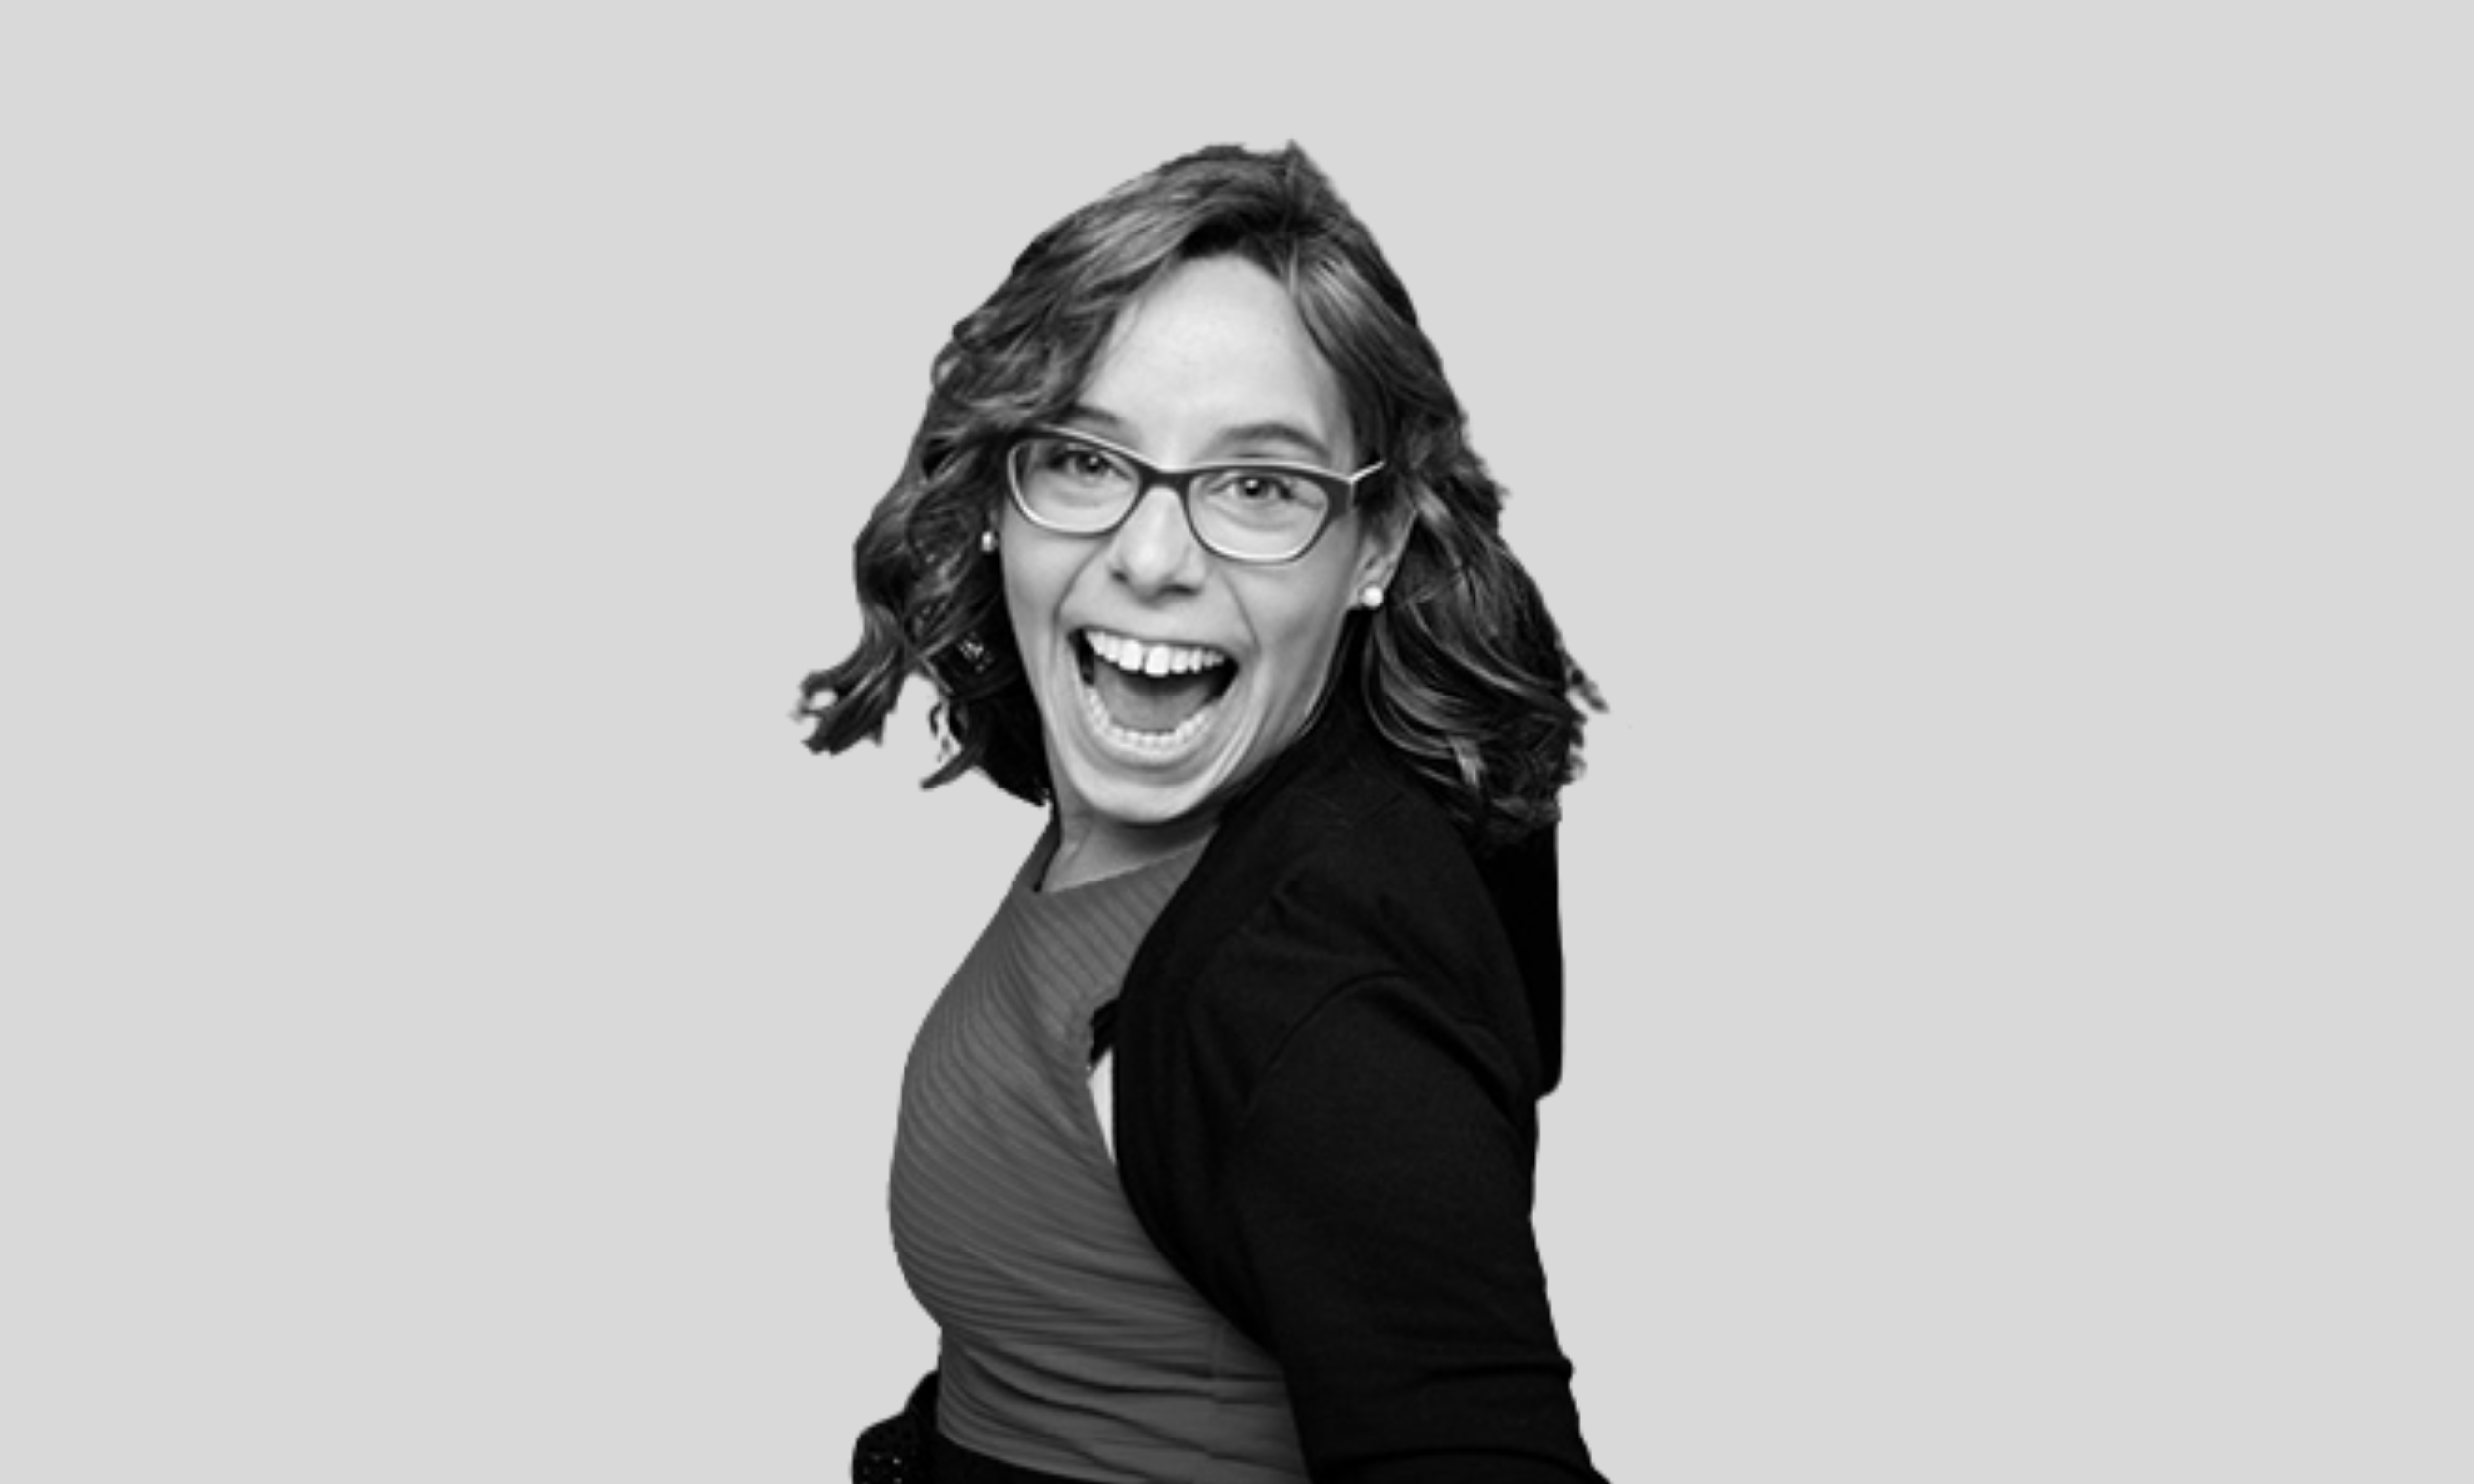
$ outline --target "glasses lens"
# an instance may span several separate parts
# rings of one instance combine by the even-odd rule
[[[1294,470],[1258,466],[1212,470],[1197,477],[1189,506],[1197,529],[1210,544],[1242,556],[1271,559],[1285,557],[1305,549],[1323,525],[1332,498],[1320,483]]]
[[[1123,458],[1094,445],[1063,437],[1041,436],[1025,439],[1014,449],[1012,471],[1015,487],[1032,516],[1061,530],[1102,530],[1113,524],[1140,492],[1140,476]]]

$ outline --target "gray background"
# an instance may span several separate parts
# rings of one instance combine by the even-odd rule
[[[2468,58],[2435,5],[1951,7],[1708,7],[1582,23],[1550,6],[1482,31],[1401,8],[1192,15],[1070,6],[853,24],[796,7],[519,4],[19,8],[0,24],[0,575],[8,767],[0,777],[0,1474],[12,1479],[833,1479],[856,1425],[892,1409],[932,1350],[886,1245],[882,1181],[907,1037],[1038,824],[979,785],[919,794],[932,755],[915,690],[879,753],[811,762],[786,718],[796,678],[851,643],[847,544],[902,455],[935,347],[1041,226],[1120,179],[1202,142],[1303,143],[1335,178],[1409,281],[1513,504],[1508,527],[1609,696],[1566,829],[1571,1035],[1568,1087],[1549,1103],[1538,1219],[1592,1445],[1617,1479],[2463,1479],[2473,1467],[2466,1068],[2468,748]]]

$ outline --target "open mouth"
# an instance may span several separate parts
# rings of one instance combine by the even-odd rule
[[[1198,732],[1235,678],[1238,667],[1225,653],[1207,647],[1144,641],[1100,629],[1084,629],[1074,637],[1077,661],[1088,698],[1095,698],[1100,719],[1124,741],[1155,747],[1173,747]]]

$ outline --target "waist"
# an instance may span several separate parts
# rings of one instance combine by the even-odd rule
[[[1240,1339],[1224,1329],[1207,1347],[1171,1346],[1140,1356],[1072,1345],[990,1350],[949,1329],[940,1346],[939,1435],[962,1449],[1022,1473],[985,1475],[992,1480],[1064,1480],[1079,1484],[1140,1484],[1171,1479],[1225,1484],[1302,1484],[1306,1477],[1285,1388],[1267,1358],[1254,1353],[1255,1365],[1231,1365]]]
[[[931,1478],[938,1484],[1091,1484],[1094,1482],[1036,1470],[978,1453],[948,1438],[941,1430],[933,1433],[931,1445],[932,1461]]]

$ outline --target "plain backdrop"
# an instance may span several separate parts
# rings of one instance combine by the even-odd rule
[[[1039,824],[977,782],[922,794],[935,756],[915,687],[879,750],[811,760],[788,717],[797,680],[852,643],[849,541],[902,459],[937,346],[1040,228],[1122,179],[1203,143],[1303,144],[1372,227],[1411,288],[1511,503],[1507,528],[1610,700],[1568,802],[1569,1079],[1547,1106],[1537,1219],[1590,1442],[1615,1480],[2466,1479],[2474,1468],[2469,1114],[2468,413],[2474,380],[2466,47],[2440,5],[1701,6],[1454,22],[1443,8],[699,7],[503,4],[22,7],[0,22],[0,1476],[13,1480],[826,1480],[934,1356],[884,1227],[895,1090],[911,1032]]]

